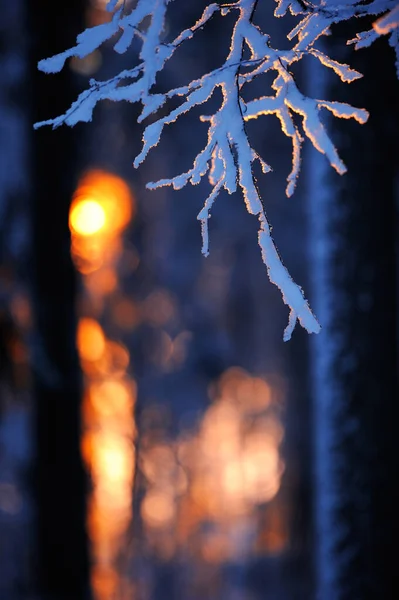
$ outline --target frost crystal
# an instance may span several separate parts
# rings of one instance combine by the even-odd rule
[[[366,4],[361,0],[318,0],[276,0],[275,17],[283,17],[287,11],[301,19],[287,37],[293,44],[291,49],[282,51],[271,47],[269,37],[253,21],[258,0],[238,0],[234,2],[209,4],[198,21],[169,42],[161,41],[169,0],[138,0],[133,9],[127,10],[115,0],[109,0],[106,11],[113,13],[111,21],[86,30],[78,36],[74,47],[58,55],[41,61],[38,66],[44,73],[60,72],[69,56],[85,57],[105,42],[117,36],[114,46],[116,52],[125,53],[136,36],[141,44],[138,64],[106,81],[91,80],[88,89],[81,94],[64,115],[39,123],[34,126],[52,125],[54,129],[64,123],[72,126],[81,121],[90,121],[96,104],[101,100],[141,102],[142,108],[139,123],[152,114],[152,122],[144,128],[142,150],[133,162],[136,168],[144,161],[149,151],[159,143],[164,128],[195,107],[206,103],[217,88],[222,92],[222,102],[215,114],[200,117],[209,124],[207,144],[197,155],[189,172],[147,184],[150,190],[169,185],[178,190],[189,183],[196,185],[205,175],[213,188],[198,216],[201,223],[203,242],[202,251],[205,256],[209,253],[208,222],[212,205],[223,188],[231,195],[240,187],[249,213],[257,216],[259,223],[258,241],[270,280],[280,289],[284,301],[290,309],[288,325],[284,333],[284,340],[289,340],[297,320],[310,333],[319,333],[320,326],[310,308],[301,288],[293,281],[281,260],[275,246],[253,173],[253,165],[257,160],[264,174],[272,169],[252,148],[246,133],[246,122],[272,113],[279,119],[283,133],[291,139],[293,152],[292,169],[287,178],[287,196],[293,195],[300,168],[303,136],[307,137],[318,151],[326,156],[331,165],[341,175],[346,168],[321,121],[320,114],[323,109],[330,111],[336,118],[353,119],[364,124],[368,117],[367,111],[344,103],[307,97],[300,91],[290,70],[290,66],[308,54],[348,83],[362,77],[361,73],[332,59],[315,47],[316,40],[328,34],[332,25],[354,17],[373,15],[376,19],[371,30],[359,33],[352,41],[357,49],[371,45],[379,36],[387,35],[396,52],[399,75],[399,8],[397,0],[375,0]],[[229,52],[223,65],[184,86],[161,93],[151,92],[158,74],[177,49],[209,21],[216,13],[236,15]],[[275,74],[270,95],[245,102],[242,96],[243,87],[250,84],[255,78],[269,71]],[[156,116],[157,111],[171,98],[181,99],[180,105],[161,117]],[[297,128],[295,114],[301,118],[302,132]],[[246,48],[251,52],[248,60],[242,59]]]

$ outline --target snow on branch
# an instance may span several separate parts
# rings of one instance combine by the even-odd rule
[[[295,49],[300,50],[309,50],[314,43],[320,36],[328,34],[332,25],[357,17],[382,15],[373,24],[372,29],[358,33],[354,39],[348,40],[348,44],[355,44],[356,49],[364,48],[369,46],[382,35],[389,35],[389,44],[395,49],[397,73],[399,78],[399,9],[398,0],[376,0],[366,3],[361,0],[321,0],[316,4],[308,0],[276,0],[278,5],[275,11],[275,16],[284,16],[288,10],[295,16],[300,14],[305,15],[288,36],[292,41],[296,36],[298,40]]]
[[[318,333],[320,327],[305,298],[302,290],[291,278],[281,260],[272,238],[271,231],[253,173],[253,165],[257,160],[264,174],[272,169],[252,147],[246,132],[246,124],[249,120],[272,114],[278,118],[283,132],[292,142],[292,168],[287,178],[287,197],[293,194],[301,166],[301,148],[304,138],[308,138],[316,149],[325,155],[333,168],[342,175],[346,169],[322,122],[321,113],[325,109],[338,118],[353,119],[364,124],[368,117],[367,111],[341,102],[307,97],[298,87],[289,67],[308,54],[349,84],[362,74],[332,59],[314,46],[319,37],[328,34],[331,26],[344,20],[368,14],[378,17],[371,31],[359,33],[354,42],[358,48],[370,45],[379,35],[390,35],[389,40],[398,53],[398,2],[393,0],[375,0],[365,5],[361,0],[321,0],[317,3],[309,0],[276,0],[275,17],[282,17],[289,11],[300,20],[287,37],[293,44],[290,50],[272,49],[269,36],[253,22],[258,0],[242,0],[209,4],[194,25],[182,31],[173,40],[162,39],[169,0],[138,0],[130,11],[115,0],[109,0],[107,10],[113,14],[110,21],[89,29],[78,35],[74,47],[53,57],[40,61],[38,68],[47,73],[60,72],[69,56],[83,58],[111,39],[116,52],[124,53],[136,38],[141,47],[136,65],[105,81],[90,80],[89,86],[63,115],[38,123],[34,127],[69,125],[91,121],[94,108],[100,100],[140,102],[142,107],[139,123],[152,115],[152,122],[144,128],[142,150],[133,162],[136,168],[143,162],[152,148],[158,145],[164,128],[195,107],[206,103],[217,89],[221,91],[222,102],[214,114],[199,117],[208,124],[207,145],[196,155],[191,169],[175,176],[147,184],[151,190],[167,185],[179,190],[187,184],[197,185],[206,175],[212,189],[199,215],[203,240],[202,252],[206,257],[209,252],[208,223],[213,205],[222,189],[231,194],[240,189],[249,213],[257,216],[259,224],[258,241],[270,280],[280,289],[284,301],[290,309],[289,322],[284,334],[284,340],[289,340],[297,320],[310,333]],[[153,90],[157,76],[176,51],[215,15],[233,14],[236,18],[231,37],[231,46],[225,61],[221,66],[184,86],[155,94]],[[245,102],[241,91],[257,77],[271,71],[274,75],[270,94]],[[172,97],[181,103],[161,117],[156,113]],[[246,48],[250,54],[249,60],[243,58]],[[300,130],[295,115],[299,115],[302,124]]]

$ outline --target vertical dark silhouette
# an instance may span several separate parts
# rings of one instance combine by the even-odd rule
[[[309,600],[313,599],[312,592],[314,588],[314,578],[312,557],[314,537],[312,513],[313,509],[312,488],[312,447],[310,431],[312,426],[309,375],[309,358],[307,333],[301,330],[292,338],[287,349],[287,380],[288,384],[286,414],[285,442],[283,455],[286,462],[285,481],[287,501],[290,508],[289,513],[290,548],[284,566],[284,578],[287,583],[288,597],[293,600],[305,598]]]
[[[48,128],[32,131],[32,202],[32,282],[35,328],[33,355],[35,405],[35,429],[34,433],[36,448],[35,494],[37,517],[36,546],[38,589],[41,597],[59,600],[79,600],[89,597],[89,572],[88,547],[85,526],[85,476],[80,451],[80,406],[82,389],[78,355],[75,344],[76,319],[75,310],[76,280],[70,254],[70,235],[68,225],[69,204],[76,183],[79,130],[62,127],[54,131]],[[66,68],[57,76],[48,76],[37,71],[37,61],[69,48],[83,27],[84,2],[77,0],[55,3],[49,0],[31,0],[28,4],[28,28],[31,36],[30,59],[30,91],[33,123],[62,113],[76,97],[77,91],[70,69]]]
[[[319,348],[324,356],[318,363],[324,380],[314,401],[324,407],[315,410],[322,418],[323,433],[319,437],[318,452],[323,452],[325,458],[319,462],[318,482],[324,490],[319,508],[322,555],[321,598],[328,600],[392,600],[399,597],[399,576],[395,558],[399,531],[399,487],[398,483],[399,449],[397,427],[399,418],[397,288],[397,230],[398,216],[395,184],[398,174],[399,97],[394,64],[394,53],[385,39],[378,41],[371,49],[354,52],[345,47],[346,40],[354,37],[353,24],[339,27],[326,42],[328,54],[364,73],[364,78],[348,86],[331,78],[324,91],[327,99],[338,99],[369,110],[371,117],[365,126],[338,120],[328,124],[334,133],[334,140],[349,171],[341,179],[331,172],[313,194],[323,196],[326,189],[331,199],[329,213],[325,215],[326,243],[330,250],[323,266],[325,277],[324,302],[329,305],[328,318],[321,333]],[[364,22],[361,30],[370,28]]]

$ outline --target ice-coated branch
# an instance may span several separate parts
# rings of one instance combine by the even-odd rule
[[[147,184],[151,190],[167,185],[179,190],[188,184],[196,185],[206,176],[212,189],[198,217],[201,224],[203,255],[209,254],[208,224],[214,202],[223,190],[230,194],[240,190],[249,213],[258,217],[259,224],[258,241],[270,280],[280,289],[284,301],[290,309],[288,325],[284,333],[284,340],[289,340],[297,321],[310,333],[318,333],[320,327],[305,298],[302,290],[291,278],[276,249],[254,175],[253,166],[257,160],[264,174],[272,169],[252,147],[246,131],[247,122],[265,115],[274,115],[279,119],[282,131],[292,141],[292,168],[287,178],[287,197],[294,193],[301,165],[301,145],[307,137],[316,149],[325,155],[333,168],[342,175],[346,169],[322,122],[321,111],[328,110],[336,117],[365,123],[368,117],[367,110],[332,100],[307,97],[298,87],[290,67],[308,55],[335,73],[346,84],[363,76],[349,66],[332,59],[316,47],[317,40],[330,32],[331,26],[344,20],[367,15],[377,17],[371,30],[359,33],[353,42],[357,49],[368,46],[381,35],[389,35],[389,42],[396,50],[399,75],[398,0],[374,0],[366,4],[361,0],[276,0],[275,17],[282,17],[289,11],[300,20],[287,37],[293,44],[287,51],[271,48],[270,37],[253,22],[258,0],[240,0],[208,4],[197,21],[168,42],[164,32],[168,6],[172,0],[137,0],[133,8],[127,10],[124,2],[109,0],[107,10],[112,14],[110,21],[89,29],[77,36],[75,47],[55,56],[41,61],[38,68],[47,73],[59,72],[71,56],[83,58],[105,43],[113,43],[114,50],[119,53],[126,52],[135,38],[138,45],[137,64],[106,81],[90,80],[89,86],[63,115],[38,123],[34,127],[66,124],[72,126],[81,121],[91,121],[96,104],[102,100],[141,102],[140,123],[152,114],[152,122],[144,127],[142,148],[133,164],[137,168],[161,139],[164,128],[195,107],[206,104],[217,89],[221,92],[222,102],[213,114],[199,117],[208,125],[207,142],[194,158],[192,167],[186,172]],[[181,87],[154,92],[157,76],[174,54],[217,14],[221,18],[230,13],[235,16],[230,49],[222,65]],[[243,88],[268,71],[274,74],[270,92],[246,102],[243,98]],[[168,111],[169,99],[181,101]],[[250,55],[249,59],[242,58],[247,48]],[[157,112],[163,106],[162,116]]]

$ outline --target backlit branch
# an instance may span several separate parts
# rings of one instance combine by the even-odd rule
[[[358,34],[355,40],[349,40],[358,48],[369,46],[378,36],[387,35],[399,58],[398,39],[399,10],[397,0],[375,0],[367,4],[359,0],[276,0],[275,17],[282,17],[289,11],[300,19],[287,37],[292,43],[291,49],[279,50],[271,47],[270,37],[254,23],[254,15],[258,0],[239,0],[232,2],[208,4],[198,21],[169,41],[163,37],[168,6],[171,0],[138,0],[129,13],[114,0],[110,0],[106,8],[113,15],[110,21],[87,30],[78,36],[74,47],[39,63],[39,68],[48,74],[60,71],[69,57],[83,58],[105,43],[112,41],[115,52],[124,53],[135,39],[141,45],[136,65],[105,81],[90,80],[88,89],[81,94],[65,114],[35,125],[74,125],[80,121],[91,121],[95,106],[101,100],[140,102],[142,107],[139,123],[152,115],[152,122],[144,128],[142,149],[133,164],[137,168],[161,139],[164,128],[195,107],[206,103],[217,89],[221,92],[222,102],[214,114],[200,116],[201,120],[209,125],[206,145],[194,158],[192,167],[186,172],[148,184],[150,190],[169,185],[178,190],[188,184],[197,185],[205,175],[211,186],[211,192],[198,216],[201,223],[204,256],[209,254],[208,223],[213,205],[222,189],[231,194],[240,189],[249,213],[257,216],[259,223],[258,241],[270,280],[280,289],[284,301],[290,308],[289,321],[283,339],[289,339],[297,321],[310,333],[318,332],[320,327],[309,307],[302,290],[291,278],[280,258],[271,236],[271,231],[254,177],[253,166],[257,160],[264,174],[272,169],[252,147],[246,131],[246,122],[264,115],[274,115],[279,119],[282,131],[292,141],[292,168],[287,178],[287,196],[293,195],[300,169],[302,141],[307,137],[318,151],[325,154],[332,167],[341,174],[347,170],[321,121],[321,112],[325,109],[338,118],[353,119],[364,124],[368,117],[367,111],[337,101],[307,97],[298,87],[289,68],[305,56],[311,56],[347,83],[362,77],[361,73],[327,56],[314,45],[320,37],[329,33],[331,26],[344,20],[366,15],[376,16],[372,29]],[[157,76],[176,51],[218,14],[221,18],[230,13],[236,16],[231,38],[231,46],[225,61],[221,66],[182,87],[154,93]],[[266,72],[273,72],[274,77],[269,94],[245,102],[242,95],[243,88]],[[164,107],[170,98],[181,101],[179,105],[168,112]],[[251,55],[247,61],[243,59],[245,48]],[[158,110],[164,106],[163,116],[158,116]],[[295,115],[301,117],[299,127]]]

